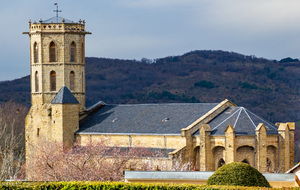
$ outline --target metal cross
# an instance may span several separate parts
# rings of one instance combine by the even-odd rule
[[[56,6],[56,10],[53,11],[56,12],[56,16],[57,22],[58,24],[58,13],[63,11],[61,10],[59,10],[58,7],[58,3],[54,3],[54,6]]]

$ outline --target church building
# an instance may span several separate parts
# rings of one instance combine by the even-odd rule
[[[224,164],[232,162],[245,162],[256,168],[261,172],[285,172],[294,165],[294,135],[295,123],[279,123],[273,124],[245,108],[236,105],[228,100],[217,103],[180,103],[108,105],[101,101],[89,108],[85,108],[85,35],[92,33],[85,31],[85,20],[76,22],[56,16],[47,20],[40,20],[36,22],[29,21],[29,32],[23,32],[29,35],[30,40],[31,92],[31,107],[25,120],[26,152],[27,173],[30,169],[30,165],[34,164],[33,157],[42,141],[63,143],[64,148],[71,148],[75,142],[79,145],[84,146],[90,143],[96,143],[106,139],[107,146],[130,147],[142,147],[161,150],[167,153],[166,159],[171,161],[180,158],[182,162],[190,162],[199,171],[213,171]]]

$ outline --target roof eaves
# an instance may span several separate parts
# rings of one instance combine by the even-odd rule
[[[181,134],[163,134],[147,133],[104,133],[98,132],[100,133],[96,132],[76,132],[76,134],[83,135],[127,135],[125,136],[132,135],[147,136],[181,136]]]

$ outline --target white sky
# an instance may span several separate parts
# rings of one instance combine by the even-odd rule
[[[86,56],[126,59],[140,59],[144,57],[152,59],[175,55],[181,55],[192,50],[217,50],[232,51],[243,54],[279,60],[286,57],[300,58],[300,0],[294,0],[84,0],[5,0],[0,5],[0,19],[1,23],[0,36],[0,81],[13,79],[22,77],[30,73],[29,60],[29,35],[22,35],[22,32],[28,31],[28,20],[37,21],[41,18],[44,20],[55,16],[53,3],[58,2],[59,8],[64,11],[59,15],[72,21],[86,20],[86,29],[94,34],[86,36]]]

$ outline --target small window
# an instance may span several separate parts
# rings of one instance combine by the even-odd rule
[[[37,135],[39,138],[40,132],[40,128],[37,128]]]
[[[33,49],[34,54],[33,59],[34,59],[34,63],[37,63],[38,61],[38,46],[36,42],[34,44],[34,48],[33,46],[34,50]]]
[[[218,168],[223,167],[221,166],[225,165],[225,160],[224,162],[223,158],[221,158],[218,163]]]
[[[248,160],[246,159],[245,159],[241,162],[248,164],[249,164]]]
[[[51,71],[50,74],[50,91],[56,91],[56,72],[55,71]]]
[[[76,46],[75,42],[72,42],[70,48],[70,62],[75,62],[76,52]]]
[[[39,80],[38,71],[36,71],[35,74],[35,92],[38,92],[39,90]]]
[[[73,91],[74,91],[75,87],[75,75],[74,71],[71,71],[70,74],[70,90]]]
[[[54,42],[51,42],[49,48],[49,61],[52,62],[56,62],[56,46]]]

